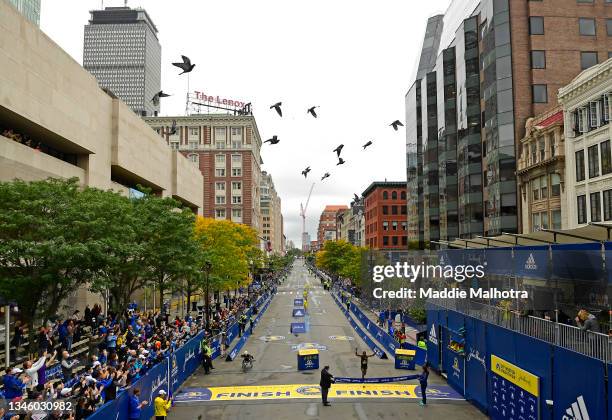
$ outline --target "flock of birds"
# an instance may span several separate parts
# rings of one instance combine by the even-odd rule
[[[182,71],[179,75],[192,72],[195,66],[187,56],[181,55],[182,61],[172,63],[172,65],[182,70]],[[345,164],[347,162],[340,156],[345,144],[341,144],[331,151],[336,154],[338,159],[336,166]],[[155,105],[159,104],[159,100],[170,95],[161,90],[156,93],[152,99],[152,101]],[[283,118],[282,107],[282,102],[278,102],[270,106],[270,110],[275,110],[279,117]],[[320,106],[312,106],[305,112],[316,119],[318,116],[316,110]],[[277,135],[273,135],[272,137],[264,142],[273,145],[279,144],[280,140]],[[400,120],[396,120],[389,124],[395,131],[398,131],[399,127],[404,125]],[[169,132],[171,135],[176,134],[177,128],[176,120],[173,120],[172,126]],[[301,173],[306,179],[311,171],[311,167],[307,166]],[[362,145],[362,151],[363,151],[373,144],[373,140],[368,141]],[[321,178],[321,182],[331,176],[330,172],[326,171]],[[355,201],[359,198],[355,193],[354,195]]]

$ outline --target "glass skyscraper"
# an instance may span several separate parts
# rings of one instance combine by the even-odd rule
[[[597,61],[605,61],[612,50],[612,31],[605,32],[612,12],[603,2],[592,2],[587,8],[573,0],[545,1],[475,0],[453,0],[444,15],[433,16],[428,21],[417,73],[406,96],[407,183],[409,199],[408,217],[409,243],[422,247],[435,246],[437,241],[520,232],[521,228],[519,193],[525,193],[517,183],[516,164],[520,151],[518,145],[524,136],[527,119],[557,106],[556,91],[574,78],[585,65],[585,54]],[[555,7],[563,8],[563,16],[559,16]],[[586,44],[594,53],[584,53]]]
[[[30,21],[36,25],[40,27],[40,18],[41,0],[9,0],[9,2],[17,8],[20,12],[23,15]]]
[[[161,90],[161,47],[157,37],[157,29],[145,10],[126,7],[108,7],[103,10],[92,11],[89,24],[85,26],[83,64],[84,68],[96,77],[100,86],[110,91],[141,116],[155,116],[159,111],[159,104],[152,101],[155,94]]]

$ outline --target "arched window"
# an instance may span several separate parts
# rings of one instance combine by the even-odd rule
[[[393,200],[397,200],[397,193],[398,192],[394,191],[392,193],[392,198]]]
[[[388,199],[388,193],[387,191],[383,191],[383,199],[386,200]]]

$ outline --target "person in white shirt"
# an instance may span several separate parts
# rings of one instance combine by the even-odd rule
[[[41,357],[34,363],[30,360],[24,362],[23,366],[25,373],[29,376],[30,380],[28,386],[31,389],[35,389],[39,382],[38,371],[45,365],[47,353],[45,351],[42,357]]]

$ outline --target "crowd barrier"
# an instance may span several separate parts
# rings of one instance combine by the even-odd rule
[[[235,346],[228,354],[226,360],[229,361],[233,361],[236,357],[250,336],[250,328],[245,328],[245,330]],[[254,320],[254,325],[256,326],[263,315],[267,309],[274,295],[271,295],[259,312],[257,316]]]
[[[336,383],[369,383],[373,384],[386,383],[401,382],[410,380],[414,379],[414,375],[403,375],[405,376],[389,377],[366,378],[364,379],[360,378],[338,377],[334,377]]]
[[[141,419],[148,419],[154,416],[153,401],[158,394],[159,390],[163,389],[170,395],[177,391],[187,378],[194,373],[202,361],[201,342],[205,336],[203,330],[163,361],[152,368],[132,385],[130,389],[139,388],[141,392],[140,401],[149,401],[148,405],[144,406],[141,411]],[[116,399],[105,404],[89,417],[88,420],[102,420],[107,419],[128,420],[129,412],[129,400],[131,393],[128,389],[119,392]],[[217,335],[211,342],[212,358],[217,358],[221,353],[221,335]],[[270,294],[260,296],[254,305],[260,305]],[[227,330],[236,328],[235,335],[239,335],[236,322]],[[262,315],[271,299],[259,313],[258,318]],[[247,317],[252,312],[253,306],[247,310]],[[232,341],[228,334],[227,340]]]
[[[343,306],[342,302],[339,299],[333,292],[332,297],[342,312],[347,318],[351,326],[357,334],[366,344],[379,358],[383,359],[387,359],[388,357],[384,351],[374,343],[374,341],[365,333],[362,330],[353,319]]]
[[[495,418],[511,418],[511,410],[521,407],[528,409],[533,400],[540,419],[582,418],[601,419],[612,418],[612,407],[610,403],[610,384],[606,382],[606,367],[611,372],[605,362],[458,312],[429,303],[427,308],[428,330],[428,360],[431,366],[446,373],[450,385],[486,413]],[[499,386],[505,381],[506,389],[514,388],[522,400],[521,405],[505,406],[506,402],[502,400]],[[551,407],[546,401],[552,401]]]

